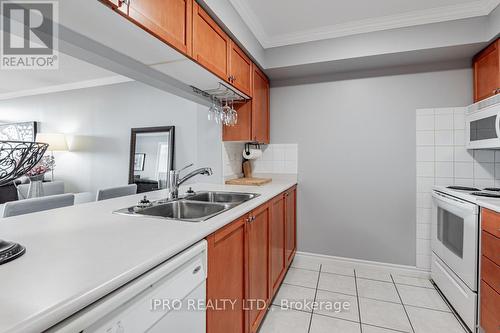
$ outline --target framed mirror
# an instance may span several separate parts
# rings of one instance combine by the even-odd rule
[[[175,139],[175,126],[165,126],[161,127],[133,128],[131,132],[130,158],[129,173],[129,184],[137,184],[137,192],[142,193],[166,188],[169,171],[174,169]]]

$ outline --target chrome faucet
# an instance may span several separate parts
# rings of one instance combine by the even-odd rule
[[[180,172],[195,165],[192,163],[178,170],[171,170],[169,173],[168,185],[169,195],[169,199],[178,199],[178,190],[179,186],[191,178],[199,174],[202,175],[209,176],[213,174],[212,169],[208,167],[202,168],[197,169],[189,173],[183,177],[179,179]]]

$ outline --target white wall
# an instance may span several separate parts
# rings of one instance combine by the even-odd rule
[[[136,127],[163,126],[175,125],[175,139],[176,165],[180,167],[192,162],[199,166],[210,166],[214,168],[215,174],[209,178],[197,179],[204,181],[221,183],[222,179],[221,144],[221,128],[206,119],[206,108],[181,98],[137,82],[132,82],[110,86],[91,88],[22,98],[0,102],[0,122],[39,121],[41,132],[61,132],[75,137],[70,140],[71,152],[56,153],[56,165],[55,178],[66,182],[66,190],[71,192],[88,191],[95,191],[100,188],[126,184],[128,180],[130,140],[130,129]]]
[[[433,107],[464,106],[470,104],[472,99],[472,82],[470,69],[437,72],[373,77],[271,88],[271,143],[297,143],[300,156],[298,167],[299,180],[298,197],[298,248],[302,251],[400,264],[415,265],[416,219],[415,207],[416,197],[416,168],[415,109]]]

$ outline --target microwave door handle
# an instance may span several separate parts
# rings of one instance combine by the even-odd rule
[[[496,118],[495,127],[497,139],[500,139],[500,111],[498,114],[497,112]]]

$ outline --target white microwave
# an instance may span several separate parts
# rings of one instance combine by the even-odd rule
[[[496,103],[491,105],[474,110],[474,108],[470,107],[466,114],[466,149],[500,149],[500,103]]]

